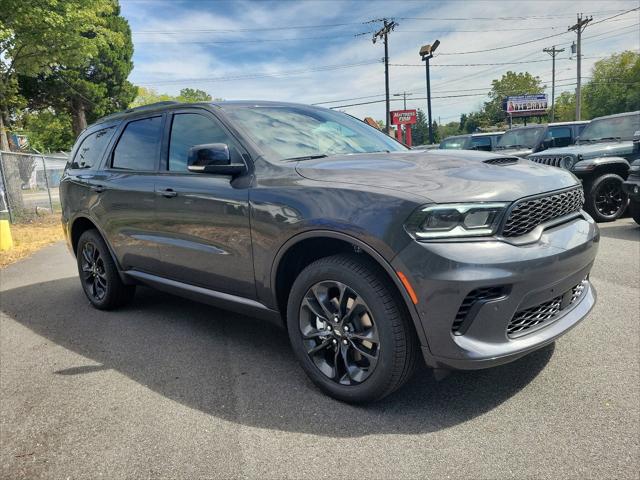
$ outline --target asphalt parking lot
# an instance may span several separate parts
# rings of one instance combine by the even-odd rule
[[[590,317],[555,344],[509,365],[484,371],[455,373],[437,383],[423,367],[406,387],[379,403],[362,407],[349,406],[327,398],[314,388],[295,362],[284,331],[266,323],[142,288],[131,306],[116,312],[101,312],[91,308],[80,288],[73,259],[63,244],[52,245],[28,259],[0,271],[1,300],[0,334],[0,461],[2,478],[337,478],[637,478],[640,467],[640,229],[630,218],[602,226],[602,242],[592,277],[600,300]]]

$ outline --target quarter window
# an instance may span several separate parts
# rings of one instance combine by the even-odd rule
[[[200,114],[175,114],[173,118],[169,148],[169,161],[168,170],[187,172],[187,160],[189,149],[196,145],[215,143],[223,143],[229,146],[231,156],[237,155],[237,151],[233,148],[231,139],[228,135],[218,123]]]
[[[88,169],[97,166],[114,132],[114,127],[109,127],[90,134],[83,140],[75,155],[70,167],[76,169]]]
[[[488,135],[483,137],[472,137],[471,141],[473,149],[487,151],[491,151],[492,148],[491,143],[491,139]]]
[[[162,117],[158,116],[134,121],[128,123],[114,151],[113,158],[113,168],[120,169],[142,171],[152,171],[156,169],[157,160],[159,149],[158,147],[161,139]]]

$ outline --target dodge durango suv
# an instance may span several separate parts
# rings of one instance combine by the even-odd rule
[[[61,182],[62,220],[70,250],[75,254],[82,288],[95,308],[110,310],[131,301],[138,284],[280,322],[287,330],[294,353],[310,379],[326,393],[343,401],[362,402],[380,399],[400,387],[408,379],[420,355],[430,367],[441,369],[477,369],[510,362],[550,343],[580,322],[595,304],[595,291],[589,279],[599,240],[598,227],[582,209],[583,193],[580,183],[570,172],[525,161],[507,161],[493,153],[466,151],[413,151],[363,122],[340,112],[298,104],[248,101],[193,104],[162,103],[130,110],[101,119],[80,134]]]

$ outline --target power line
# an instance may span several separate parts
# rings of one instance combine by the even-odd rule
[[[353,34],[349,34],[325,36],[301,37],[280,38],[272,39],[254,39],[232,40],[188,40],[166,41],[144,40],[136,41],[136,44],[146,43],[163,44],[231,44],[254,43],[277,42],[286,42],[323,39],[346,38],[354,38],[373,33],[370,31]]]
[[[422,20],[435,21],[439,20],[444,21],[455,21],[478,20],[520,20],[539,19],[564,18],[573,17],[573,14],[560,14],[556,15],[535,15],[527,16],[491,17],[454,17],[450,18],[442,17],[395,17],[399,20]],[[609,18],[614,18],[629,12],[628,11],[620,10],[605,10],[603,11],[599,11],[589,12],[590,15],[597,14],[611,13],[618,12],[623,12]]]

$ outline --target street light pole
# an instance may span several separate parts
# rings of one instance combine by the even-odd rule
[[[421,48],[419,53],[425,63],[426,84],[427,90],[427,102],[428,122],[429,140],[430,144],[434,144],[434,137],[432,121],[431,100],[430,77],[430,68],[429,60],[433,57],[433,53],[439,45],[441,41],[437,40],[431,45],[425,45]]]

